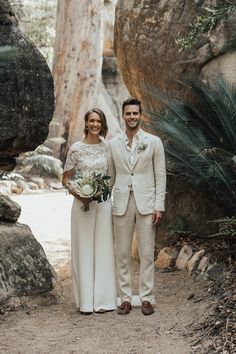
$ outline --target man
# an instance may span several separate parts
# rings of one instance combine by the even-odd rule
[[[160,222],[164,208],[164,204],[166,180],[164,149],[161,140],[157,137],[143,131],[140,126],[142,118],[141,102],[136,99],[132,98],[123,102],[122,110],[122,114],[126,129],[120,136],[113,139],[109,142],[109,171],[113,187],[113,212],[114,228],[116,263],[119,290],[121,298],[121,306],[119,307],[118,314],[123,315],[129,314],[131,309],[132,289],[131,285],[130,264],[133,233],[136,226],[137,239],[140,262],[140,271],[139,294],[142,305],[142,313],[145,315],[151,315],[154,311],[152,304],[155,302],[153,293],[154,281],[154,256],[155,226]]]

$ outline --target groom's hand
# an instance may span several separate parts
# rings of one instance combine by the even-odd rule
[[[153,225],[157,225],[160,221],[162,217],[162,213],[160,211],[154,210],[152,217],[152,221]]]

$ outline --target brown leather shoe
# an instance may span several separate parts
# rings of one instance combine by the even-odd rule
[[[142,304],[142,313],[145,315],[150,315],[154,313],[154,310],[152,304],[148,301],[143,301]]]
[[[118,314],[121,315],[125,315],[129,314],[130,310],[131,312],[132,306],[131,308],[131,303],[127,301],[124,301],[121,305],[118,310]]]

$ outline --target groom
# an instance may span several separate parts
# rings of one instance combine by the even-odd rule
[[[140,260],[140,271],[139,294],[142,305],[142,313],[145,315],[151,315],[154,311],[152,304],[155,302],[153,291],[154,283],[154,256],[155,226],[160,222],[164,208],[165,188],[166,182],[165,159],[163,146],[161,140],[157,137],[147,133],[140,128],[142,116],[141,102],[134,97],[123,102],[122,113],[126,128],[122,135],[113,139],[109,143],[109,166],[111,179],[113,186],[113,212],[114,228],[116,263],[119,290],[121,298],[121,306],[119,307],[118,314],[123,315],[128,315],[131,309],[132,289],[131,285],[130,264],[133,233],[136,227],[138,248]]]

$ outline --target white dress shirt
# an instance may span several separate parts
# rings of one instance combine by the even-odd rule
[[[129,141],[129,140],[125,132],[124,131],[124,136],[126,145],[127,153],[130,166],[133,166],[134,162],[134,159],[138,153],[138,148],[141,132],[141,128],[133,138],[132,141],[131,146],[130,148]]]

